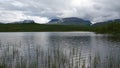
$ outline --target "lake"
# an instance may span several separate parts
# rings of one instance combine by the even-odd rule
[[[0,68],[120,68],[120,37],[109,35],[100,34],[96,34],[92,32],[1,32],[0,35]]]

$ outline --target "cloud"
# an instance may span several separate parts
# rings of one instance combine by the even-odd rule
[[[77,17],[90,20],[90,21],[95,22],[99,22],[107,20],[112,19],[120,18],[120,3],[119,5],[120,0],[115,0],[117,1],[111,0],[0,0],[0,21],[3,22],[11,22],[20,20],[29,19],[35,20],[35,21],[40,23],[44,23],[48,22],[51,18],[64,17]]]
[[[5,12],[1,11],[0,10],[0,15],[1,13],[0,18],[1,16],[0,21],[6,23],[18,21],[29,20],[33,20],[37,23],[39,23],[43,24],[49,21],[49,19],[45,17],[35,16],[24,15],[21,11],[13,11],[15,12],[11,11],[3,11]]]

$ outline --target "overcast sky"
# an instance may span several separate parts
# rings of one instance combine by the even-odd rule
[[[36,22],[41,23],[45,23],[49,21],[50,19],[55,18],[73,17],[77,17],[90,20],[90,21],[95,22],[99,22],[112,19],[116,19],[120,18],[120,0],[0,0],[0,22],[8,22],[19,21],[28,19],[33,20]]]

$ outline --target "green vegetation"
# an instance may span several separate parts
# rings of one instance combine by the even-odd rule
[[[34,51],[34,52],[33,51],[31,55],[31,51],[29,48],[29,46],[27,51],[28,53],[28,55],[26,56],[22,55],[18,55],[20,54],[19,52],[19,48],[16,47],[19,46],[21,47],[21,44],[14,44],[14,46],[9,43],[6,46],[5,50],[4,51],[4,56],[3,54],[1,58],[0,56],[0,68],[120,68],[120,63],[119,59],[120,61],[119,57],[117,62],[115,58],[111,55],[113,53],[108,54],[107,57],[101,57],[104,59],[101,59],[100,53],[96,52],[93,54],[89,53],[89,56],[88,56],[83,55],[82,51],[82,47],[76,47],[70,46],[69,49],[68,53],[67,50],[62,50],[60,46],[58,47],[48,48],[46,52],[43,51],[45,50],[40,47],[42,46],[33,45],[38,47],[33,47]],[[88,66],[86,65],[91,64]],[[33,54],[35,55],[33,56],[32,56]],[[3,46],[2,48],[4,48]],[[86,58],[88,57],[88,59]]]
[[[94,32],[101,33],[114,34],[119,34],[120,32],[120,23],[116,22],[111,22],[113,23],[104,24],[106,25],[101,25],[93,26],[92,29]]]
[[[114,22],[112,23],[110,23],[102,25],[97,25],[87,26],[73,25],[64,25],[50,24],[37,24],[33,23],[25,24],[0,24],[0,32],[46,32],[51,31],[49,32],[56,31],[56,32],[63,31],[92,31],[97,33],[101,33],[114,34],[119,34],[120,32],[120,28],[119,30],[120,26],[120,23]]]
[[[30,24],[0,24],[0,32],[34,32],[47,31],[88,31],[89,29],[89,27],[87,26],[81,26],[77,25],[79,26],[75,25],[61,25],[53,24],[55,25],[43,24],[38,24],[32,23],[34,24],[30,23],[32,24],[28,23]]]

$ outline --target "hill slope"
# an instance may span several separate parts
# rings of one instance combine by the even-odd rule
[[[56,24],[69,25],[76,25],[89,26],[91,25],[91,22],[87,20],[85,20],[75,17],[71,17],[67,18],[57,19],[53,19],[48,23],[51,24]]]

